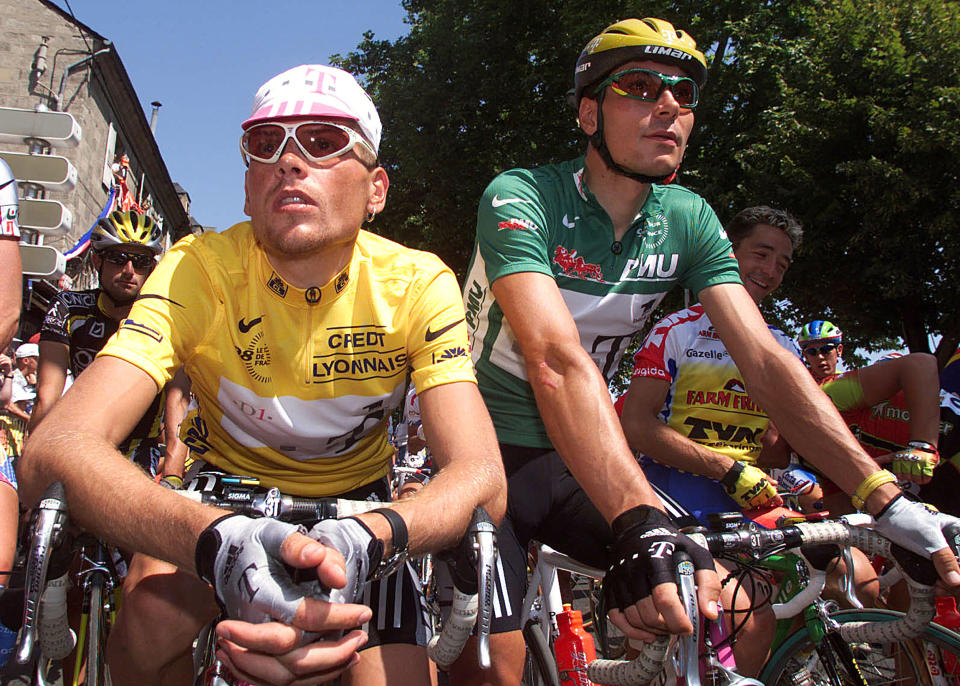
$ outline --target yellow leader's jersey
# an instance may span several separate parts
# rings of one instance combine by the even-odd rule
[[[326,285],[301,290],[287,283],[273,269],[246,221],[224,232],[186,237],[170,250],[147,281],[129,316],[100,354],[123,358],[151,376],[160,389],[182,365],[190,378],[200,409],[182,434],[193,455],[234,474],[258,476],[263,483],[293,494],[320,496],[341,494],[386,475],[393,451],[386,432],[389,414],[402,402],[409,372],[419,394],[434,386],[454,382],[476,382],[469,355],[462,302],[455,276],[435,255],[410,249],[361,230],[349,265]]]

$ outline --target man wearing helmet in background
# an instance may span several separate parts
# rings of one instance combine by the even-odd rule
[[[99,220],[91,233],[91,260],[98,276],[99,288],[83,291],[62,291],[55,296],[42,325],[39,345],[40,353],[37,402],[28,427],[33,430],[63,393],[68,370],[76,377],[87,367],[128,315],[147,278],[153,270],[163,249],[163,232],[151,217],[132,211],[115,211]],[[159,441],[164,397],[160,393],[119,450],[154,475],[161,452]]]
[[[838,365],[843,353],[842,336],[841,330],[829,321],[817,319],[805,324],[802,329],[797,341],[806,362],[815,380],[819,383],[836,374]]]
[[[673,586],[672,551],[680,546],[694,557],[703,609],[715,616],[719,584],[712,561],[677,531],[631,453],[610,400],[607,383],[628,344],[666,292],[678,284],[693,290],[741,372],[751,397],[762,406],[784,435],[832,468],[846,493],[858,493],[875,514],[900,492],[861,449],[799,361],[774,339],[741,281],[731,247],[716,216],[704,200],[686,189],[668,184],[682,161],[706,75],[706,61],[692,37],[663,20],[648,18],[615,22],[587,44],[575,68],[575,95],[579,125],[590,141],[584,156],[565,163],[504,172],[489,185],[479,204],[476,247],[464,290],[472,353],[481,390],[495,424],[508,478],[508,509],[498,537],[509,596],[494,620],[494,638],[496,674],[483,677],[499,683],[516,683],[524,658],[518,616],[525,582],[526,544],[532,537],[594,566],[606,566],[613,620],[632,638],[648,638],[655,633],[692,631]],[[937,551],[942,574],[949,566],[960,586],[960,573],[939,529],[931,525],[927,534],[911,536]],[[907,504],[897,507],[896,526],[909,529],[920,515]]]
[[[896,354],[865,367],[837,374],[838,360],[843,351],[841,330],[829,321],[817,319],[803,326],[797,341],[814,378],[833,403],[863,448],[881,464],[890,464],[890,469],[900,480],[923,486],[930,482],[940,461],[938,443],[941,433],[953,439],[956,410],[952,394],[939,392],[937,358],[927,353]],[[850,510],[838,495],[838,488],[826,480],[823,484],[826,507],[835,514]],[[937,496],[935,505],[942,506],[943,500]],[[952,502],[946,510],[957,511]],[[951,449],[948,459],[957,451]],[[921,491],[914,485],[913,492]]]

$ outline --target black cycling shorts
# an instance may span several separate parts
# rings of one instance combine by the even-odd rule
[[[612,530],[566,467],[558,453],[550,449],[525,447],[500,444],[508,485],[508,501],[506,514],[498,532],[499,559],[494,597],[494,618],[490,628],[492,633],[519,630],[523,598],[527,585],[527,549],[531,539],[547,545],[584,564],[605,570],[609,567],[608,550],[613,541]],[[670,515],[679,522],[690,516],[686,512],[663,494],[657,491]]]
[[[390,576],[365,585],[362,603],[371,608],[373,612],[371,620],[361,627],[368,635],[368,641],[362,650],[381,645],[404,644],[425,646],[430,637],[425,606],[417,575],[408,562]],[[389,502],[389,484],[387,478],[382,478],[336,497],[352,500],[366,500],[378,502]],[[185,489],[204,472],[226,472],[201,460],[195,460],[184,476]]]

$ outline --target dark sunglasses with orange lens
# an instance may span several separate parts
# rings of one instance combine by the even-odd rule
[[[678,104],[683,108],[692,109],[698,105],[699,99],[699,86],[693,79],[683,76],[674,76],[647,69],[635,68],[612,74],[602,81],[596,88],[596,94],[608,85],[618,95],[649,102],[656,102],[666,89],[670,90]]]

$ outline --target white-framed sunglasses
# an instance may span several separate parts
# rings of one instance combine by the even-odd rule
[[[360,133],[344,125],[326,121],[303,121],[294,123],[269,122],[253,125],[242,134],[240,141],[240,149],[245,164],[249,166],[249,158],[262,163],[274,163],[279,160],[289,139],[293,140],[299,149],[308,160],[317,163],[332,159],[348,152],[358,143],[370,151],[376,159],[377,154]]]

